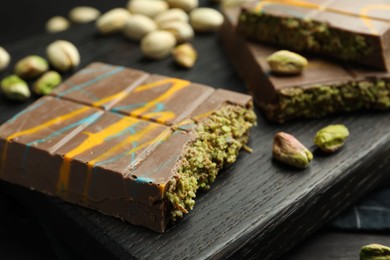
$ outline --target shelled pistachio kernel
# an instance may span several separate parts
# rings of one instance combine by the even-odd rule
[[[100,11],[95,8],[87,6],[79,6],[72,9],[71,10],[68,15],[70,20],[75,23],[88,23],[96,20],[100,15],[101,14]]]
[[[0,47],[0,71],[5,70],[8,66],[10,62],[10,60],[11,58],[9,54],[4,48]]]
[[[48,62],[43,58],[39,56],[35,55],[31,55],[22,59],[16,63],[14,70],[15,74],[22,78],[27,79],[29,79],[37,77],[41,75],[48,70],[49,66]]]
[[[269,65],[272,72],[280,74],[289,75],[294,75],[302,73],[303,69],[308,66],[308,62],[306,58],[296,53],[285,50],[281,50],[273,53],[267,59],[267,61]]]
[[[196,51],[191,44],[187,43],[186,44],[182,44],[175,47],[172,53],[173,57],[177,64],[185,68],[192,68],[194,65],[197,59],[197,53]]]
[[[157,26],[155,22],[150,18],[148,16],[137,14],[135,14],[128,18],[125,24],[123,31],[124,36],[130,40],[139,41],[146,35],[151,32],[157,30]]]
[[[22,101],[27,100],[31,95],[30,91],[26,82],[22,79],[16,75],[10,75],[2,80],[0,83],[1,91],[8,99]]]
[[[254,0],[224,0],[220,1],[223,8],[234,7],[239,7],[246,3],[253,1]]]
[[[156,59],[156,60],[165,58],[169,55],[176,44],[176,40],[173,34],[167,31],[156,30],[148,34],[142,39],[141,44],[141,49],[145,56],[152,59]]]
[[[47,95],[51,93],[53,89],[59,85],[61,83],[62,79],[61,75],[58,72],[54,71],[49,71],[45,73],[34,83],[33,87],[33,91],[38,95]]]
[[[223,23],[224,19],[221,13],[214,9],[210,8],[198,8],[191,11],[190,16],[190,22],[192,26],[196,32],[210,32],[217,31]]]
[[[390,247],[379,244],[370,244],[362,247],[360,251],[360,260],[390,260]]]
[[[349,135],[349,131],[347,127],[343,125],[339,124],[337,125],[330,125],[318,131],[314,139],[314,143],[323,151],[327,153],[332,153],[336,151],[341,148],[344,144]]]
[[[181,43],[186,42],[192,40],[194,36],[194,32],[192,28],[188,23],[180,21],[175,21],[171,22],[162,23],[160,27],[159,25],[159,29],[171,32],[175,37],[178,43]]]
[[[46,31],[49,33],[55,33],[67,30],[70,26],[70,22],[64,17],[60,16],[54,16],[47,21],[46,26]]]
[[[172,9],[173,8],[178,8],[184,10],[185,12],[189,12],[199,6],[199,1],[197,0],[166,0],[166,1]]]
[[[301,143],[293,136],[284,132],[280,132],[275,135],[274,139],[273,148],[273,154],[274,158],[282,162],[295,167],[303,169],[308,167],[309,163],[312,161],[313,157],[312,153]]]
[[[153,18],[160,13],[168,9],[168,5],[165,1],[147,0],[130,0],[128,3],[127,8],[130,12],[132,14],[139,14],[147,16],[151,18]]]
[[[189,21],[189,17],[188,14],[181,9],[177,8],[172,8],[174,9],[170,9],[158,14],[155,18],[154,16],[154,20],[159,27],[165,23],[173,22],[176,21],[187,22]]]
[[[55,68],[60,71],[67,71],[78,66],[80,62],[80,55],[76,47],[70,42],[62,40],[57,40],[49,45],[46,50],[47,56],[51,65]]]
[[[123,29],[127,20],[130,16],[130,14],[126,9],[122,8],[115,8],[105,13],[97,19],[96,24],[96,26],[98,30],[101,34],[109,34],[119,32]]]

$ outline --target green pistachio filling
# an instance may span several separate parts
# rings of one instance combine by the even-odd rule
[[[372,47],[368,46],[365,37],[360,35],[328,26],[328,24],[307,19],[272,16],[262,12],[242,12],[239,18],[238,30],[243,34],[255,40],[276,44],[290,48],[297,51],[309,51],[317,53],[326,54],[345,60],[352,61],[357,61],[369,55],[374,51]]]
[[[249,130],[256,122],[256,116],[253,110],[253,105],[247,108],[235,105],[227,104],[199,124],[194,131],[194,138],[188,145],[186,151],[177,165],[177,176],[170,182],[165,196],[172,204],[171,218],[175,220],[183,217],[184,214],[193,209],[197,190],[202,189],[207,190],[214,181],[220,169],[235,162],[240,149],[244,147],[249,138]]]
[[[278,96],[275,102],[268,104],[262,104],[264,111],[269,119],[282,123],[293,118],[317,118],[338,112],[348,112],[363,109],[375,109],[384,110],[390,108],[390,83],[383,80],[370,81],[364,80],[357,82],[348,82],[341,84],[318,85],[308,88],[297,87],[282,89],[278,92]]]

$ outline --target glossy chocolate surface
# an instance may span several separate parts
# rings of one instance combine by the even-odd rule
[[[163,233],[170,219],[170,205],[164,198],[168,182],[174,178],[176,168],[186,147],[193,137],[191,131],[196,125],[194,118],[211,113],[227,102],[247,107],[252,97],[225,90],[218,90],[184,80],[149,74],[144,72],[100,63],[94,63],[79,72],[61,85],[52,96],[44,97],[39,100],[0,127],[0,153],[1,159],[0,178],[33,189],[62,198],[67,201],[98,210],[102,212]],[[191,123],[189,128],[180,128],[181,122]]]
[[[223,44],[228,55],[239,74],[244,80],[249,91],[253,96],[255,101],[260,107],[264,108],[264,104],[272,104],[277,98],[278,92],[284,89],[298,87],[302,89],[307,89],[322,85],[342,85],[343,83],[361,80],[375,81],[379,79],[387,81],[390,77],[390,73],[362,67],[358,66],[352,66],[348,64],[312,55],[304,54],[309,63],[302,74],[290,76],[284,76],[273,74],[266,60],[269,55],[276,51],[280,50],[280,48],[247,40],[235,31],[240,10],[237,8],[231,8],[224,10],[226,19],[221,32],[221,36]]]
[[[328,37],[332,37],[332,33],[337,34],[342,33],[344,38],[349,37],[352,39],[359,36],[366,45],[367,54],[362,55],[361,59],[343,57],[339,57],[337,53],[329,49],[324,49],[316,50],[316,48],[309,49],[304,50],[343,60],[347,60],[372,67],[382,70],[390,70],[390,5],[387,1],[381,0],[370,1],[360,0],[351,2],[347,0],[318,0],[314,1],[302,0],[262,0],[249,3],[243,6],[242,11],[245,14],[250,14],[257,13],[285,19],[297,19],[303,21],[313,21],[326,24],[328,28],[329,33]],[[240,22],[239,31],[245,34],[245,31],[240,28],[254,22]],[[251,35],[245,35],[247,38],[256,39],[256,33],[261,34],[260,31]],[[290,46],[286,42],[286,46],[294,49],[294,46]],[[321,45],[320,36],[318,39]],[[338,46],[336,41],[334,46]]]

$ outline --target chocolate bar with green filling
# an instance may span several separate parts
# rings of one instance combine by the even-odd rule
[[[372,109],[385,110],[390,108],[390,73],[343,65],[314,56],[307,56],[309,64],[302,74],[291,76],[284,76],[272,74],[266,58],[274,52],[281,49],[263,44],[255,43],[239,35],[235,30],[240,12],[237,8],[225,10],[225,21],[221,31],[222,42],[227,54],[241,77],[245,82],[249,91],[253,96],[256,103],[270,120],[281,123],[296,118],[319,118],[333,113],[346,112],[364,109]]]
[[[210,87],[175,78],[171,78],[117,66],[100,63],[94,63],[79,72],[58,87],[52,96],[43,97],[0,127],[0,178],[4,180],[72,202],[159,232],[164,232],[168,224],[181,218],[193,208],[197,191],[209,189],[221,169],[227,165],[234,163],[239,152],[248,142],[250,129],[256,122],[251,96],[220,89],[216,90]]]
[[[363,0],[318,0],[314,1],[304,0],[263,0],[246,4],[242,9],[237,28],[238,32],[247,38],[264,43],[275,44],[296,51],[305,51],[320,54],[326,57],[332,57],[344,61],[349,61],[385,71],[390,70],[390,3],[385,0],[375,0],[371,1]]]

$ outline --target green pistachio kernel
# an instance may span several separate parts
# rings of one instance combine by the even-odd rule
[[[273,154],[274,158],[282,162],[295,167],[303,169],[308,167],[313,158],[312,153],[301,143],[293,136],[284,132],[280,132],[275,135],[274,139],[273,148]]]
[[[47,61],[43,58],[39,56],[35,55],[31,55],[24,58],[18,62],[17,63],[14,70],[16,75],[17,75],[22,78],[28,79],[37,77],[41,75],[48,70],[49,66]]]
[[[56,87],[61,83],[62,79],[61,75],[58,72],[54,71],[49,71],[42,75],[34,84],[33,88],[34,92],[38,95],[47,95],[51,93],[55,87]]]
[[[30,91],[26,82],[19,77],[15,75],[11,75],[3,79],[0,84],[2,93],[8,98],[12,100],[16,100],[21,101],[27,100],[31,95]]]
[[[364,246],[361,248],[360,255],[360,260],[390,260],[390,247],[378,244],[371,244]]]
[[[344,145],[345,141],[349,135],[349,132],[347,127],[343,125],[339,124],[340,125],[330,125],[318,131],[314,139],[314,143],[323,151],[329,153],[333,153]]]
[[[281,50],[274,53],[267,58],[267,61],[270,67],[272,72],[280,74],[289,75],[293,75],[300,74],[303,70],[308,64],[308,62],[306,58],[296,53],[285,50]]]

